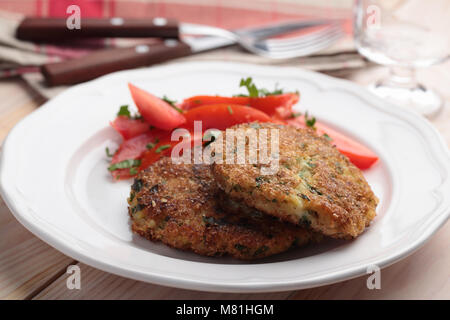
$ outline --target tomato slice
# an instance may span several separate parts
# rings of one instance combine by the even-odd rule
[[[129,83],[128,86],[132,97],[140,113],[147,123],[163,130],[171,130],[181,125],[186,121],[182,114],[181,114],[169,104],[161,99]]]
[[[299,95],[295,93],[285,93],[287,94],[272,95],[261,97],[234,97],[212,96],[195,96],[184,100],[178,107],[184,110],[190,110],[204,105],[223,104],[233,104],[249,106],[264,112],[270,116],[275,116],[283,118],[288,117],[292,112],[292,108],[299,100]]]
[[[126,140],[134,137],[146,132],[150,130],[150,125],[144,121],[140,119],[131,119],[126,116],[118,116],[115,120],[110,123],[113,128]]]
[[[348,137],[343,134],[324,125],[318,122],[317,121],[314,125],[318,134],[321,135],[327,134],[332,140],[331,141],[341,153],[347,156],[352,163],[356,166],[361,169],[367,169],[371,167],[378,159],[377,155],[368,148],[360,143]],[[303,116],[300,116],[293,119],[287,119],[286,121],[287,123],[296,127],[307,127]]]
[[[272,119],[268,115],[261,111],[254,108],[241,105],[231,104],[215,104],[211,105],[205,105],[190,110],[185,113],[186,122],[182,127],[192,130],[194,126],[194,121],[202,121],[202,130],[204,131],[208,129],[216,129],[223,130],[234,125],[256,121],[263,122],[272,122]]]
[[[124,141],[114,155],[111,161],[111,165],[125,160],[132,159],[138,159],[147,148],[146,146],[150,143],[154,143],[169,133],[159,130],[152,130],[145,133]],[[131,177],[129,173],[130,169],[119,169],[111,172],[111,173],[115,179],[125,179]]]

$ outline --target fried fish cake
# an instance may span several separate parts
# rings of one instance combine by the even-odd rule
[[[279,150],[273,160],[278,162],[278,171],[264,176],[261,169],[267,165],[256,163],[232,164],[226,159],[237,156],[225,150],[232,148],[236,154],[237,148],[226,144],[227,137],[232,131],[225,133],[223,139],[214,143],[221,143],[222,157],[223,163],[216,163],[212,166],[214,176],[219,186],[232,198],[243,201],[247,205],[268,214],[298,225],[306,226],[316,231],[335,238],[353,238],[359,235],[376,215],[375,211],[378,201],[361,172],[324,137],[320,137],[311,129],[297,129],[293,127],[274,124],[264,124],[253,123],[234,126],[233,134],[245,142],[244,150],[247,156],[251,148],[248,138],[242,138],[252,132],[257,134],[263,129],[268,132],[267,149],[272,152],[270,138],[274,137],[278,139]],[[258,156],[262,151],[262,144],[256,145]]]
[[[133,231],[146,238],[153,241],[160,241],[172,247],[184,250],[190,250],[198,254],[209,256],[216,256],[229,255],[236,258],[245,260],[261,258],[285,251],[294,246],[300,246],[318,237],[313,232],[266,217],[247,215],[236,210],[231,214],[227,214],[221,207],[216,199],[220,192],[213,178],[210,167],[206,165],[173,164],[170,158],[163,158],[138,175],[133,184],[128,202]]]

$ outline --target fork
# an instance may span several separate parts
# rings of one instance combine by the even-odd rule
[[[248,51],[264,57],[275,59],[283,59],[306,56],[317,52],[330,46],[345,34],[341,23],[335,21],[319,20],[313,20],[311,21],[305,21],[288,23],[284,23],[268,26],[264,28],[241,30],[234,32],[219,28],[201,25],[183,23],[181,30],[183,34],[210,36],[221,37],[237,43]],[[324,25],[324,27],[304,35],[285,39],[270,39],[270,37],[291,32],[296,30],[309,28]]]

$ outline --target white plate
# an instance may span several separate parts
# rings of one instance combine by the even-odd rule
[[[287,68],[209,62],[205,63],[183,63],[116,73],[85,84],[75,86],[48,102],[16,125],[4,143],[1,161],[1,192],[6,202],[19,221],[40,238],[69,256],[100,269],[134,279],[176,287],[214,291],[243,292],[256,292],[300,289],[332,283],[365,274],[369,265],[387,266],[408,255],[420,246],[447,220],[450,210],[450,155],[440,136],[427,121],[411,113],[395,108],[376,98],[357,85],[316,73]],[[126,201],[131,181],[113,182],[107,170],[106,146],[113,150],[121,140],[108,125],[121,104],[133,104],[126,83],[131,82],[157,95],[180,99],[197,94],[219,94],[228,95],[238,92],[239,78],[251,75],[259,86],[271,88],[278,82],[285,89],[301,91],[300,111],[307,109],[320,120],[365,143],[379,155],[380,161],[364,174],[381,202],[371,227],[354,242],[331,241],[251,263],[240,262],[229,258],[209,258],[179,251],[141,239],[130,232]]]

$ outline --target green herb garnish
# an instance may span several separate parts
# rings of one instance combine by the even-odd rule
[[[122,105],[119,110],[117,114],[117,116],[125,116],[129,118],[131,118],[131,113],[128,108],[128,105]]]
[[[183,113],[183,110],[182,110],[176,106],[176,102],[178,101],[174,100],[169,99],[165,94],[161,99],[170,105],[176,110],[180,113]]]
[[[171,145],[163,145],[159,147],[154,151],[157,153],[163,152],[162,151],[167,149],[171,147]]]
[[[305,115],[305,122],[308,127],[313,128],[314,128],[314,126],[316,122],[316,118],[314,117],[310,117],[308,116],[308,112],[306,112]]]
[[[127,105],[122,105],[119,110],[117,114],[117,116],[124,116],[130,119],[136,120],[141,119],[142,119],[142,117],[139,113],[135,113],[133,116],[129,110],[129,106]]]
[[[324,133],[323,136],[323,137],[329,141],[332,141],[332,139],[328,134]]]
[[[109,171],[114,171],[120,169],[125,169],[129,168],[136,167],[140,166],[142,160],[128,159],[111,165],[108,168]]]
[[[279,88],[278,87],[278,83],[276,83],[273,91],[269,91],[269,90],[262,88],[263,89],[259,89],[260,95],[266,96],[275,95],[283,94],[283,89]]]
[[[114,156],[114,154],[111,154],[109,148],[107,147],[106,146],[105,150],[107,157],[109,157],[110,158]]]
[[[294,112],[288,117],[291,118],[296,118],[302,115],[302,113],[300,112]]]
[[[247,77],[246,79],[241,78],[239,87],[246,87],[248,92],[248,96],[251,97],[258,97],[259,95],[259,91],[253,81],[251,77]]]
[[[248,95],[242,94],[233,95],[236,97],[262,97],[266,96],[283,94],[283,89],[278,88],[278,82],[275,86],[274,90],[271,91],[267,89],[263,88],[258,89],[254,83],[253,84],[253,80],[250,76],[246,78],[242,78],[240,81],[240,87],[246,87],[248,92]]]
[[[233,114],[233,110],[232,110],[231,106],[227,106],[228,112],[231,114]]]

